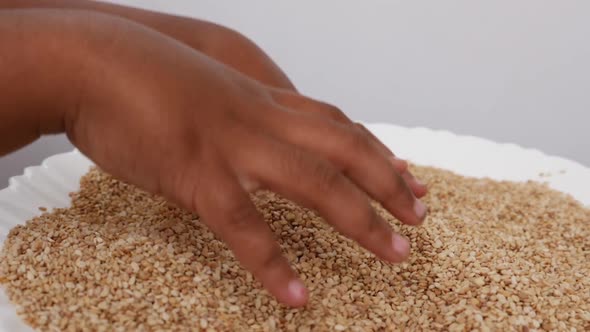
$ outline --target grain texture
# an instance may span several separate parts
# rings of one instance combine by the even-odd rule
[[[514,183],[466,178],[433,168],[413,167],[414,174],[429,184],[430,193],[425,200],[431,209],[426,224],[418,228],[402,226],[376,204],[376,209],[399,231],[411,240],[412,253],[408,262],[396,266],[380,261],[349,240],[338,235],[313,212],[299,207],[271,192],[261,191],[252,197],[276,234],[285,253],[310,289],[311,301],[304,309],[290,309],[280,305],[237,263],[224,244],[216,239],[195,215],[180,210],[155,197],[94,169],[82,179],[80,192],[72,194],[72,208],[49,211],[12,230],[0,254],[0,281],[23,318],[40,331],[283,331],[387,331],[391,330],[428,331],[533,331],[537,330],[590,331],[590,211],[568,196],[536,183]]]

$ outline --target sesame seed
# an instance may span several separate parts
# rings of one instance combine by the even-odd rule
[[[284,252],[310,290],[310,302],[304,308],[292,309],[279,304],[240,265],[226,246],[211,233],[196,215],[179,209],[164,200],[117,180],[95,168],[82,178],[80,191],[71,195],[72,207],[64,209],[53,209],[11,230],[0,253],[0,282],[26,322],[39,331],[74,330],[111,331],[208,331],[471,331],[589,330],[590,321],[590,211],[572,198],[536,182],[513,183],[463,177],[440,169],[412,166],[413,173],[429,185],[429,195],[423,200],[429,207],[429,218],[421,228],[402,225],[375,202],[374,208],[395,230],[410,240],[412,252],[407,262],[395,265],[381,261],[350,240],[339,235],[313,211],[300,207],[270,191],[259,191],[251,198],[273,230]]]

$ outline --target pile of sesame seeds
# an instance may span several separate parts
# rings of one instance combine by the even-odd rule
[[[81,190],[73,195],[71,208],[51,211],[12,229],[0,254],[0,282],[26,323],[41,331],[367,331],[411,330],[440,331],[546,330],[590,331],[590,212],[570,197],[536,183],[513,183],[467,178],[434,168],[414,167],[413,172],[429,185],[430,192],[425,201],[431,210],[426,224],[418,228],[401,225],[376,204],[376,208],[398,231],[411,239],[412,253],[406,264],[394,265],[380,261],[352,242],[338,235],[313,212],[299,207],[271,192],[261,191],[252,197],[276,234],[286,255],[310,290],[310,302],[305,308],[293,309],[280,305],[236,262],[231,253],[199,220],[198,216],[183,211],[158,198],[118,181],[96,169],[89,172],[81,181]]]

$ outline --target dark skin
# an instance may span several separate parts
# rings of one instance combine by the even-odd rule
[[[93,11],[125,18],[147,26],[169,36],[266,85],[296,92],[296,88],[281,69],[254,43],[246,37],[235,31],[213,23],[197,19],[165,14],[141,9],[93,1],[75,0],[5,0],[0,2],[0,9],[27,9],[36,8],[59,9],[76,9]],[[417,181],[407,169],[407,162],[396,158],[392,163],[404,178],[418,198],[426,195],[426,187]],[[342,123],[351,124],[352,122],[344,113],[334,106],[326,104],[321,108],[314,108],[313,110]],[[394,155],[384,146],[367,130],[361,124],[353,124],[372,138],[387,155]]]
[[[378,201],[399,220],[410,225],[422,224],[427,208],[417,199],[425,194],[426,188],[414,179],[403,160],[396,159],[390,151],[366,130],[351,121],[335,107],[299,94],[283,72],[251,41],[231,30],[206,22],[123,7],[83,1],[2,1],[0,8],[40,8],[0,11],[0,49],[5,50],[0,56],[0,132],[4,133],[0,146],[0,154],[5,154],[33,141],[43,134],[65,132],[73,143],[99,166],[120,179],[160,195],[185,208],[198,213],[211,230],[233,251],[237,259],[280,301],[290,306],[304,306],[309,294],[282,254],[273,234],[249,199],[248,193],[263,188],[275,191],[305,206],[315,209],[336,229],[386,261],[401,262],[409,256],[409,242],[394,231],[369,205],[369,197]]]

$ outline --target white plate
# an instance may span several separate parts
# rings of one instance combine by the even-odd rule
[[[525,149],[513,144],[500,144],[476,137],[458,136],[446,131],[435,131],[424,128],[406,128],[388,124],[370,124],[366,126],[398,155],[418,164],[435,166],[451,170],[464,175],[479,177],[489,177],[493,179],[519,181],[534,180],[547,182],[551,187],[570,194],[586,205],[590,205],[590,169],[570,160],[545,155],[537,150]],[[68,206],[70,200],[67,194],[79,188],[78,180],[93,163],[78,152],[75,151],[47,158],[40,166],[26,168],[24,175],[12,178],[9,187],[0,192],[0,247],[10,229],[41,213],[37,208],[41,206],[51,208]],[[0,332],[9,332],[32,331],[17,316],[13,305],[8,302],[3,290],[0,290]]]

